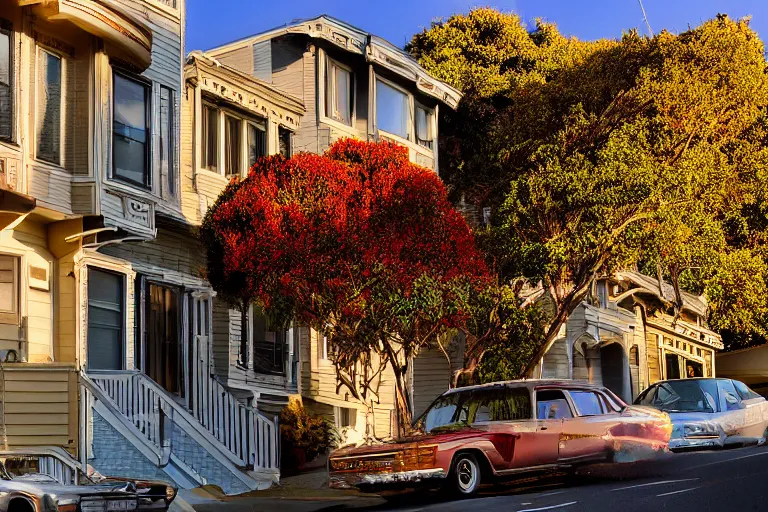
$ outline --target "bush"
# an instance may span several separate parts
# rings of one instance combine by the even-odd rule
[[[338,437],[333,425],[322,417],[312,415],[308,413],[301,402],[293,399],[283,410],[280,416],[281,454],[281,473],[286,474],[295,473],[301,469],[306,463],[311,461],[321,454],[325,453],[335,445]]]

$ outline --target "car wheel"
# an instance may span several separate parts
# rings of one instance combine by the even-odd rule
[[[471,454],[459,454],[455,459],[452,468],[451,475],[451,479],[453,486],[453,490],[458,496],[465,497],[474,495],[478,490],[481,483],[481,469],[476,457]]]

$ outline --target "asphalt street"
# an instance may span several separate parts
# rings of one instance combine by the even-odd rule
[[[728,450],[671,454],[658,460],[628,464],[590,466],[581,469],[575,477],[560,475],[531,476],[501,485],[485,486],[476,498],[454,501],[441,492],[408,492],[382,499],[374,495],[332,497],[333,491],[320,498],[289,496],[279,498],[251,496],[231,497],[224,501],[193,504],[195,512],[259,512],[263,511],[296,512],[384,511],[481,512],[485,511],[524,512],[552,511],[557,512],[587,511],[591,512],[676,511],[684,512],[727,511],[768,511],[768,447],[748,447]]]
[[[574,480],[556,476],[535,479],[484,489],[478,498],[459,501],[444,501],[439,494],[404,495],[395,500],[366,510],[430,511],[449,512],[515,511],[520,512],[551,511],[562,512],[593,511],[603,512],[614,511],[626,512],[641,511],[768,511],[768,447],[750,447],[723,451],[674,454],[661,460],[625,465],[607,465],[585,468]]]

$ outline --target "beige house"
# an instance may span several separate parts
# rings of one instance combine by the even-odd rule
[[[182,117],[182,109],[195,105],[193,81],[184,79],[184,0],[17,0],[0,4],[0,241],[0,380],[3,396],[0,419],[3,448],[55,450],[64,467],[94,468],[104,474],[165,479],[185,488],[213,482],[231,493],[266,487],[278,479],[278,434],[275,416],[263,414],[229,390],[212,369],[214,292],[199,273],[204,261],[194,233],[201,213],[227,177],[196,173],[191,164],[192,146],[192,117]],[[299,102],[282,99],[293,117],[280,125],[295,127],[303,108]],[[270,96],[233,76],[232,89]],[[215,96],[217,86],[204,82],[199,85]],[[247,169],[244,151],[240,171]],[[262,111],[274,103],[258,103]]]
[[[581,303],[569,318],[561,333],[547,352],[534,375],[543,378],[560,378],[586,380],[604,385],[626,401],[631,401],[645,388],[660,380],[693,377],[715,377],[715,352],[723,348],[720,335],[708,328],[706,323],[707,307],[705,298],[682,292],[683,305],[676,318],[671,305],[674,295],[672,286],[639,273],[631,272],[617,272],[614,276],[597,280],[592,299]],[[546,304],[546,297],[541,297],[542,303]]]
[[[409,55],[389,42],[334,18],[322,16],[299,21],[209,50],[208,54],[224,65],[235,68],[299,99],[307,109],[292,139],[292,150],[321,153],[338,138],[352,137],[364,140],[391,140],[407,147],[412,161],[438,172],[437,143],[437,118],[440,108],[455,108],[462,95],[458,91],[432,77]],[[390,371],[385,371],[375,385],[376,393],[364,403],[353,398],[343,386],[339,387],[330,354],[332,350],[321,334],[296,327],[292,347],[298,346],[298,390],[307,408],[333,420],[347,443],[374,437],[383,438],[390,435],[394,423],[394,385]],[[231,342],[236,343],[237,337],[232,335]]]

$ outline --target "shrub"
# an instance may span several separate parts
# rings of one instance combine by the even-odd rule
[[[288,474],[296,472],[319,455],[325,453],[335,445],[338,437],[333,425],[322,417],[309,414],[299,400],[291,400],[283,410],[280,417],[281,451],[281,473]]]

